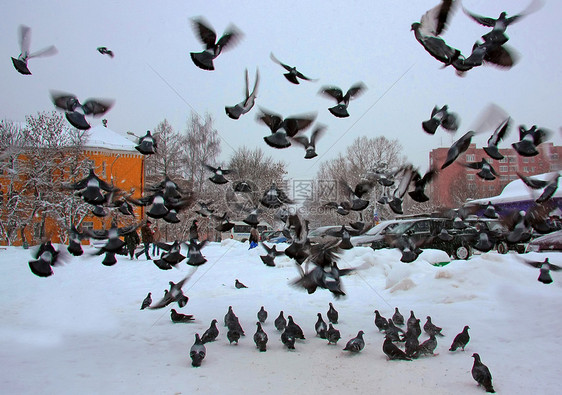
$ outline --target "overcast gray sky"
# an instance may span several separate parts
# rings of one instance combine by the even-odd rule
[[[493,102],[504,108],[514,120],[514,126],[502,148],[519,139],[516,126],[538,124],[555,132],[552,140],[560,145],[561,108],[561,33],[562,1],[549,1],[538,11],[508,27],[509,45],[520,54],[519,62],[510,71],[484,66],[472,70],[462,79],[451,68],[443,69],[416,41],[409,27],[426,11],[437,4],[438,0],[394,1],[208,1],[106,1],[84,2],[75,1],[3,1],[3,23],[0,27],[0,48],[4,61],[0,62],[0,118],[23,122],[25,115],[54,109],[48,89],[72,92],[82,100],[90,97],[115,98],[115,105],[105,116],[113,130],[123,133],[129,130],[140,136],[166,118],[177,131],[182,131],[192,110],[200,114],[211,113],[223,142],[221,158],[225,160],[240,145],[259,146],[275,158],[289,161],[290,177],[305,179],[316,174],[319,162],[334,157],[359,136],[396,138],[400,141],[409,160],[424,170],[428,167],[429,152],[432,148],[451,145],[452,137],[441,130],[432,137],[421,130],[421,122],[428,118],[434,105],[446,104],[461,117],[461,125],[455,139],[466,132],[487,103]],[[318,144],[319,159],[303,160],[304,150],[297,147],[274,151],[262,139],[268,132],[267,127],[256,122],[257,106],[288,116],[317,111],[317,121],[328,125],[327,133]],[[220,36],[231,22],[245,34],[239,44],[215,59],[215,72],[200,70],[190,60],[189,51],[202,51],[202,46],[192,29],[190,19],[195,16],[204,16]],[[443,37],[452,46],[468,54],[475,41],[489,30],[468,18],[459,7]],[[32,27],[31,52],[53,44],[60,50],[56,56],[28,61],[33,76],[22,76],[14,70],[10,57],[19,55],[18,27],[21,23]],[[323,85],[336,85],[345,90],[361,80],[369,89],[349,105],[350,118],[337,119],[327,111],[336,102],[317,94]],[[252,85],[256,68],[260,69],[261,79],[256,108],[236,121],[226,117],[224,106],[237,104],[243,97],[245,68],[249,69]],[[502,10],[513,16],[526,8],[531,0],[465,0],[463,5],[475,13],[496,18]],[[268,58],[271,51],[279,59],[318,81],[292,85],[283,76],[283,69]],[[97,53],[97,46],[106,46],[116,52],[113,59]],[[472,140],[480,146],[487,141],[487,134]]]

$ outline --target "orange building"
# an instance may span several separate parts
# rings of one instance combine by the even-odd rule
[[[88,168],[93,168],[98,177],[122,190],[127,192],[132,191],[132,197],[140,198],[144,190],[144,156],[135,149],[135,143],[123,136],[102,125],[98,125],[88,130],[86,140],[83,146],[84,154],[88,163]],[[32,245],[40,243],[42,233],[47,234],[53,243],[60,243],[68,231],[60,228],[55,220],[51,218],[45,218],[44,230],[39,216],[32,219],[32,224],[26,227],[24,233],[26,242]],[[84,228],[99,229],[110,227],[111,216],[100,218],[90,214],[85,217],[80,225]],[[119,214],[119,218],[124,218],[119,222],[128,224],[143,217],[143,207],[135,207],[135,219]],[[22,245],[22,240],[19,230],[18,236],[12,245]],[[7,245],[7,240],[1,239],[0,244]]]

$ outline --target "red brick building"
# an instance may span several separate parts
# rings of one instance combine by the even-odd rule
[[[562,170],[562,147],[553,145],[550,141],[538,146],[539,154],[533,157],[524,157],[519,155],[511,148],[500,149],[501,154],[504,155],[504,159],[498,161],[489,157],[482,148],[477,148],[475,144],[471,144],[468,150],[459,156],[455,162],[443,170],[439,170],[439,174],[431,184],[428,190],[436,204],[443,207],[457,207],[468,198],[473,199],[488,197],[498,195],[509,182],[518,178],[517,173],[529,176]],[[483,157],[490,163],[499,176],[494,180],[484,180],[475,174],[479,171],[468,168],[462,165],[471,162],[480,162]],[[430,166],[440,169],[447,156],[448,147],[433,149],[429,154]]]

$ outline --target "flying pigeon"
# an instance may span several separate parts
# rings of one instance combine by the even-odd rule
[[[247,286],[242,283],[237,279],[235,281],[235,286],[237,289],[248,288]]]
[[[520,141],[512,143],[512,147],[516,150],[518,154],[525,157],[529,157],[538,155],[539,151],[537,150],[537,146],[545,141],[551,134],[551,132],[545,129],[539,128],[534,124],[530,129],[526,130],[524,125],[519,125],[519,133]]]
[[[266,346],[268,341],[268,337],[265,331],[264,331],[260,322],[257,322],[256,325],[257,325],[257,329],[255,333],[253,338],[257,348],[258,348],[260,352],[265,352],[266,350]]]
[[[405,360],[409,361],[412,359],[406,355],[406,353],[396,346],[392,341],[390,336],[386,336],[382,347],[383,351],[387,356],[389,360]]]
[[[325,96],[330,97],[336,100],[338,104],[335,106],[328,109],[335,117],[342,118],[349,117],[349,114],[347,110],[350,100],[356,98],[366,90],[366,86],[360,82],[353,85],[349,89],[344,96],[341,89],[337,87],[331,86],[327,86],[322,88],[319,93]]]
[[[330,323],[337,324],[338,322],[339,315],[338,311],[334,308],[333,304],[330,301],[329,305],[329,309],[326,315]]]
[[[20,25],[19,28],[19,38],[20,54],[17,59],[12,57],[12,61],[14,66],[18,72],[24,75],[31,75],[31,71],[29,69],[27,65],[29,59],[39,57],[49,56],[54,55],[58,52],[55,46],[50,46],[48,47],[33,53],[29,53],[30,46],[31,34],[31,30],[28,26]]]
[[[202,255],[201,251],[208,243],[207,239],[199,243],[195,239],[191,239],[188,248],[188,259],[186,263],[192,266],[199,266],[207,262],[207,259]]]
[[[206,354],[206,349],[203,343],[200,338],[198,333],[196,333],[195,336],[195,341],[190,350],[190,357],[192,360],[192,366],[194,367],[198,367],[200,366],[203,359],[205,358]]]
[[[280,311],[280,313],[278,317],[274,320],[274,324],[277,330],[280,331],[284,331],[287,323],[285,317],[284,319],[283,311]]]
[[[328,328],[326,323],[323,319],[321,313],[317,313],[318,320],[315,324],[315,329],[317,334],[320,338],[325,339],[327,338],[327,330]]]
[[[256,77],[254,85],[252,92],[250,92],[248,71],[246,68],[245,75],[245,99],[241,102],[233,106],[229,107],[225,107],[225,112],[230,118],[235,120],[239,119],[241,115],[248,113],[253,107],[255,103],[259,81],[259,72],[260,71],[256,70]]]
[[[206,343],[215,341],[218,336],[219,332],[218,328],[217,327],[217,322],[219,322],[215,319],[214,318],[211,322],[210,327],[205,331],[201,337],[201,341],[205,344]]]
[[[82,198],[85,202],[94,205],[98,205],[104,203],[106,199],[102,191],[111,192],[116,191],[115,187],[102,180],[95,174],[94,169],[90,169],[88,176],[74,183],[64,183],[63,187],[76,191]]]
[[[285,64],[278,60],[273,54],[274,53],[270,53],[270,58],[276,63],[280,65],[286,70],[289,72],[284,74],[284,75],[287,80],[294,84],[299,84],[299,82],[298,78],[303,79],[309,81],[317,81],[315,80],[307,77],[298,71],[296,67],[292,67]]]
[[[524,176],[519,173],[517,173],[520,179],[528,186],[533,189],[543,189],[542,194],[534,201],[537,203],[542,203],[546,201],[552,197],[556,191],[558,187],[559,177],[560,179],[560,173],[556,172],[551,175],[550,179],[544,181]]]
[[[261,306],[261,307],[257,314],[257,317],[260,323],[264,324],[266,320],[268,316],[268,315],[267,311],[264,308],[264,306]]]
[[[403,214],[402,202],[405,195],[410,184],[414,178],[416,173],[411,163],[401,167],[396,173],[396,175],[401,174],[400,182],[392,194],[392,199],[388,202],[389,206],[394,213],[399,214]]]
[[[415,171],[412,178],[412,182],[414,183],[414,190],[408,192],[409,196],[415,201],[421,203],[428,201],[429,197],[425,193],[425,189],[426,185],[434,179],[437,174],[437,169],[429,169],[423,176],[417,171]]]
[[[480,170],[475,174],[479,177],[485,180],[495,180],[498,174],[490,163],[483,157],[480,162],[470,162],[465,164],[466,167],[471,169]]]
[[[264,206],[268,208],[278,208],[285,204],[292,204],[293,202],[286,194],[281,188],[277,187],[276,183],[274,181],[269,189],[265,191],[261,200],[260,199],[260,203]]]
[[[329,202],[323,205],[322,207],[335,210],[338,214],[343,216],[348,215],[351,209],[351,205],[350,203],[346,201],[342,201],[341,203],[333,202]]]
[[[217,42],[217,36],[215,32],[203,18],[199,17],[192,20],[194,30],[200,40],[205,46],[205,50],[199,53],[191,52],[190,55],[192,60],[196,66],[204,70],[210,71],[214,70],[213,60],[217,58],[223,50],[225,50],[231,47],[242,37],[242,33],[234,26],[230,26],[220,39]]]
[[[435,106],[431,113],[431,119],[422,122],[422,126],[425,131],[430,134],[435,134],[437,127],[442,126],[446,130],[450,132],[456,132],[459,126],[459,122],[458,115],[454,113],[448,111],[448,107],[449,106],[445,105],[440,108]]]
[[[364,333],[361,329],[355,338],[350,339],[343,350],[349,351],[352,352],[358,352],[362,350],[364,348],[365,344],[363,337]]]
[[[88,122],[85,117],[91,115],[96,117],[104,114],[111,109],[115,101],[108,99],[88,99],[84,102],[80,103],[76,96],[72,94],[55,91],[51,91],[51,97],[54,104],[57,108],[65,111],[65,116],[66,118],[72,126],[80,130],[88,130],[91,126]]]
[[[60,264],[61,259],[60,252],[56,250],[50,241],[44,241],[39,247],[33,254],[34,260],[29,261],[29,266],[32,273],[40,277],[48,277],[54,274],[51,267]]]
[[[67,248],[67,251],[74,256],[80,256],[83,254],[83,250],[81,246],[81,240],[82,240],[88,237],[84,233],[80,233],[76,228],[74,223],[69,231],[69,244]]]
[[[174,323],[185,323],[190,322],[194,320],[193,315],[189,315],[178,313],[175,309],[171,309],[171,321]]]
[[[270,128],[271,134],[265,137],[264,140],[269,146],[280,149],[289,147],[291,144],[289,137],[294,137],[300,131],[306,130],[314,121],[316,114],[307,114],[285,118],[278,114],[270,112],[261,108],[259,113],[256,119]]]
[[[211,217],[215,220],[220,221],[219,225],[215,226],[215,230],[219,232],[227,232],[231,230],[235,225],[234,223],[230,222],[227,214],[226,212],[222,215],[224,216],[211,215]]]
[[[143,301],[140,309],[142,310],[150,306],[152,302],[151,293],[152,292],[149,292]]]
[[[261,246],[266,250],[267,254],[268,255],[260,255],[260,257],[263,263],[267,266],[273,267],[275,266],[275,262],[274,261],[275,257],[282,255],[284,255],[284,251],[277,251],[277,247],[275,244],[272,248],[268,246],[262,242],[260,242]]]
[[[492,377],[490,372],[487,366],[482,363],[479,354],[473,353],[472,357],[474,358],[473,366],[471,372],[474,379],[480,387],[480,384],[487,392],[492,393],[496,393],[492,385]]]
[[[562,267],[550,263],[548,258],[544,258],[546,259],[542,262],[538,261],[523,260],[523,262],[527,264],[536,268],[540,269],[540,274],[537,280],[545,284],[549,284],[553,282],[552,278],[549,271],[558,271],[562,270]]]
[[[324,125],[318,125],[312,133],[310,139],[306,136],[302,135],[297,135],[291,140],[302,146],[305,150],[305,159],[312,159],[319,155],[316,153],[316,143],[318,139],[324,135],[326,128]]]
[[[464,351],[465,348],[470,339],[469,333],[468,332],[469,326],[465,326],[462,332],[456,335],[452,344],[449,350],[450,351],[455,351],[460,347]]]
[[[328,329],[326,333],[327,341],[328,339],[328,344],[337,344],[338,340],[341,338],[340,333],[340,331],[334,328],[331,322],[328,325]]]
[[[375,310],[374,313],[375,313],[375,317],[374,322],[377,327],[379,330],[379,332],[388,329],[388,322],[386,318],[381,315],[380,314],[378,310]]]
[[[137,144],[135,147],[135,149],[144,155],[149,155],[156,154],[158,145],[156,140],[148,129],[146,133],[143,137],[137,137]]]
[[[216,184],[225,184],[229,181],[223,176],[229,174],[232,172],[231,170],[223,169],[219,166],[216,168],[207,164],[203,165],[210,171],[214,173],[214,175],[213,176],[209,178],[209,180]]]
[[[161,300],[148,308],[152,309],[159,309],[169,305],[174,302],[178,302],[180,308],[186,305],[189,298],[183,294],[182,288],[186,281],[193,275],[194,271],[188,275],[181,280],[177,284],[171,281],[169,282],[170,288],[165,294]]]
[[[98,47],[97,50],[99,53],[103,55],[107,55],[112,58],[114,57],[114,55],[113,51],[108,49],[107,47],[103,46],[102,47]]]
[[[445,168],[455,161],[461,153],[465,152],[469,148],[471,141],[472,137],[475,135],[475,131],[468,131],[468,132],[461,137],[461,138],[454,142],[452,146],[448,149],[447,157],[445,161],[441,167],[441,170]]]
[[[404,325],[404,318],[402,314],[399,311],[398,307],[395,307],[395,311],[392,317],[393,322],[397,325]]]
[[[487,140],[487,146],[483,148],[486,153],[493,159],[500,160],[505,157],[499,152],[498,145],[504,138],[507,134],[509,130],[510,124],[510,119],[509,117],[501,123],[495,130],[491,137]]]

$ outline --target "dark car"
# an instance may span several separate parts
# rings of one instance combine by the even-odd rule
[[[370,246],[376,250],[382,248],[390,248],[393,240],[403,235],[409,238],[422,249],[437,249],[445,251],[447,254],[457,259],[468,259],[472,254],[473,250],[469,242],[470,236],[476,232],[475,228],[469,227],[465,229],[459,229],[455,228],[453,220],[445,218],[419,218],[405,220],[389,231],[384,239],[374,241]],[[449,241],[444,241],[438,236],[442,229],[445,229],[453,238]]]

